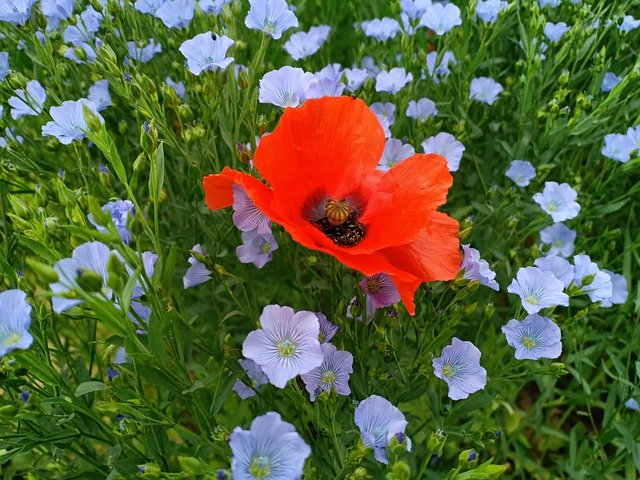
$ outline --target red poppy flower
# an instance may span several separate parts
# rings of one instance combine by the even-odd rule
[[[233,184],[241,186],[259,209],[270,219],[281,226],[299,243],[306,247],[333,255],[344,264],[369,276],[383,272],[391,276],[409,313],[415,314],[414,294],[421,282],[452,279],[457,275],[461,261],[458,236],[458,222],[435,209],[445,202],[447,192],[452,183],[446,160],[442,156],[417,154],[402,161],[384,173],[376,169],[384,148],[385,136],[377,118],[362,100],[346,97],[325,97],[307,100],[299,108],[287,108],[274,132],[262,138],[254,156],[254,166],[270,186],[247,174],[225,167],[221,173],[205,177],[203,182],[208,208],[215,210],[233,205]]]

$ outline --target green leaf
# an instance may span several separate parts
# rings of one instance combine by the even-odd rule
[[[79,397],[96,391],[100,391],[106,389],[106,385],[102,382],[96,381],[90,381],[79,384],[74,393],[75,397]]]

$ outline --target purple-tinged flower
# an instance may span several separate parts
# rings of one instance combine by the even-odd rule
[[[604,146],[601,152],[603,156],[620,162],[625,163],[629,160],[631,155],[638,147],[637,143],[629,135],[619,134],[609,134],[604,137]]]
[[[420,20],[420,24],[428,28],[433,31],[438,35],[442,35],[448,32],[453,28],[462,24],[462,21],[460,15],[460,10],[455,4],[448,4],[444,5],[439,3],[435,3],[427,7]]]
[[[290,28],[298,26],[298,20],[295,14],[289,7],[285,0],[249,0],[250,8],[245,19],[245,26],[250,29],[259,30],[277,40],[282,37],[282,33]]]
[[[406,112],[407,117],[419,120],[420,122],[424,122],[430,117],[436,116],[438,112],[435,102],[427,98],[422,98],[417,101],[411,100],[408,105]]]
[[[138,61],[142,63],[147,63],[157,54],[162,52],[162,47],[160,43],[156,44],[154,39],[152,37],[148,44],[142,47],[135,42],[131,41],[127,42],[127,46],[130,58],[134,60]]]
[[[637,411],[640,409],[640,404],[639,406],[638,401],[633,398],[629,398],[625,403],[625,407],[632,410]]]
[[[401,0],[401,4],[402,12],[406,14],[409,19],[414,20],[419,20],[425,12],[428,7],[431,6],[432,2],[431,0]]]
[[[402,412],[394,406],[386,399],[377,395],[372,395],[359,403],[355,410],[354,417],[354,421],[360,431],[365,447],[373,449],[376,460],[383,463],[388,464],[386,448],[397,434],[404,434],[407,422]],[[407,437],[407,450],[411,451],[411,443]]]
[[[317,26],[311,27],[308,32],[297,32],[292,35],[288,41],[284,43],[284,48],[294,60],[299,60],[307,57],[317,52],[327,39],[331,29],[331,27],[326,25]]]
[[[36,116],[41,113],[47,97],[45,90],[37,80],[31,80],[26,85],[26,90],[19,89],[15,91],[16,96],[10,97],[8,102],[11,107],[11,117],[15,120],[28,115]]]
[[[155,16],[156,12],[167,0],[136,0],[134,6],[136,10],[142,13],[153,15]]]
[[[20,401],[25,404],[29,403],[30,398],[31,396],[31,392],[27,390],[20,392]]]
[[[601,89],[602,92],[609,92],[615,88],[622,80],[622,77],[618,76],[612,72],[606,72],[602,80]]]
[[[543,210],[551,216],[554,222],[560,222],[566,220],[575,218],[578,214],[581,208],[579,204],[575,201],[577,197],[577,192],[567,183],[558,184],[557,182],[545,182],[545,186],[542,193],[537,193],[533,196],[533,200],[540,205]]]
[[[306,95],[312,84],[318,82],[312,73],[305,72],[300,68],[296,68],[289,66],[285,66],[279,69],[271,71],[265,74],[260,81],[259,94],[259,103],[267,103],[282,107],[297,107],[306,99]]]
[[[106,373],[108,381],[112,382],[114,379],[120,376],[120,373],[116,370],[109,367],[106,369]]]
[[[481,351],[471,342],[459,340],[457,337],[452,337],[452,343],[444,348],[440,357],[434,358],[432,361],[435,376],[445,381],[448,386],[448,396],[453,400],[465,399],[471,394],[484,388],[486,384],[486,371],[480,364]]]
[[[47,31],[49,31],[57,29],[60,21],[65,20],[72,15],[76,0],[41,0],[41,9],[47,20]]]
[[[354,92],[362,87],[367,77],[367,71],[364,69],[354,68],[350,69],[348,68],[343,70],[343,74],[345,75],[347,82],[346,89],[351,92]]]
[[[543,271],[547,271],[553,273],[556,278],[562,282],[565,288],[569,286],[573,280],[574,276],[574,267],[565,258],[555,255],[549,255],[535,259],[534,265],[539,268]]]
[[[561,334],[561,330],[551,319],[535,314],[530,314],[522,321],[512,319],[505,325],[501,329],[505,335],[509,346],[515,348],[515,358],[519,360],[525,359],[534,360],[545,358],[554,359],[559,357],[562,351]]]
[[[596,302],[611,298],[613,294],[613,285],[611,277],[605,272],[599,269],[598,265],[594,262],[592,262],[589,256],[585,254],[574,255],[574,280],[575,285],[580,286],[582,291],[587,294],[592,302]],[[586,285],[584,285],[585,277],[590,277],[591,281]]]
[[[355,316],[358,312],[357,308],[361,308],[357,297],[353,297],[350,301],[347,307],[345,316],[350,319],[354,319],[358,321],[363,321],[362,315]],[[364,319],[368,322],[372,319],[375,313],[376,309],[373,305],[370,296],[365,296],[365,311],[363,312],[365,317]]]
[[[165,83],[173,89],[178,97],[181,99],[183,99],[186,91],[184,83],[181,81],[176,83],[171,79],[172,78],[167,76],[165,79]]]
[[[0,81],[4,80],[9,74],[11,70],[10,71],[9,57],[9,53],[7,52],[0,52]]]
[[[27,301],[27,297],[26,293],[18,289],[11,289],[0,292],[0,358],[15,349],[26,349],[30,347],[34,339],[28,331],[31,323],[31,306]]]
[[[102,279],[102,284],[99,290],[100,295],[108,299],[112,297],[112,290],[106,285],[107,277],[107,263],[112,252],[106,245],[100,242],[88,242],[77,247],[73,250],[72,257],[63,259],[59,261],[55,264],[54,269],[58,274],[59,278],[58,282],[52,283],[49,286],[54,295],[52,299],[52,308],[57,313],[61,313],[70,308],[81,303],[82,299],[68,298],[63,293],[81,288],[78,285],[78,279],[87,270],[97,273]]]
[[[640,19],[636,20],[633,16],[629,15],[624,15],[622,23],[618,26],[619,31],[625,33],[634,30],[640,26]]]
[[[393,95],[398,92],[414,79],[412,73],[407,73],[405,69],[400,67],[396,67],[391,69],[389,72],[385,71],[381,71],[376,77],[376,81],[375,88],[377,92],[387,92]]]
[[[64,58],[71,60],[78,64],[93,63],[96,59],[97,55],[96,55],[95,51],[91,45],[87,43],[81,43],[76,46],[72,48],[67,48],[63,54]],[[78,57],[78,52],[84,52],[83,59]]]
[[[298,480],[302,477],[305,462],[311,452],[310,448],[295,430],[292,424],[283,421],[277,412],[269,412],[254,419],[249,430],[243,430],[237,426],[231,433],[229,443],[232,453],[231,471],[234,480],[278,479],[287,480]]]
[[[325,315],[319,312],[315,312],[319,322],[319,342],[322,344],[330,341],[335,335],[339,329],[339,327],[329,322]]]
[[[114,224],[122,241],[126,243],[131,243],[132,235],[128,228],[127,224],[130,215],[135,216],[135,208],[133,203],[128,200],[116,200],[107,203],[102,207],[102,211],[109,213]],[[88,216],[89,221],[101,232],[108,232],[107,228],[96,223],[96,222],[91,213]]]
[[[547,22],[544,28],[544,33],[547,38],[552,42],[559,42],[562,37],[568,28],[567,24],[563,22],[555,23]]]
[[[376,64],[374,59],[370,56],[364,56],[361,61],[362,68],[367,71],[367,76],[372,77],[370,78],[375,78],[376,76],[381,70]],[[354,63],[354,69],[356,66]]]
[[[17,25],[24,25],[31,15],[31,9],[36,0],[3,0],[0,3],[0,21],[11,23]]]
[[[543,7],[549,6],[554,8],[558,6],[560,4],[560,0],[539,0],[539,4],[540,8],[545,8]]]
[[[318,317],[312,312],[305,311],[295,312],[290,307],[275,305],[267,305],[260,316],[261,329],[250,332],[243,343],[243,355],[257,363],[268,377],[270,383],[279,388],[284,388],[288,381],[299,375],[306,373],[317,367],[321,364],[324,357],[318,338],[319,334],[319,324]]]
[[[499,95],[504,90],[501,84],[488,77],[478,77],[471,80],[469,99],[493,105]]]
[[[97,111],[101,111],[107,108],[112,105],[111,98],[109,92],[109,84],[108,80],[99,80],[94,83],[89,89],[88,96],[88,100],[94,103],[96,106]]]
[[[408,144],[403,144],[400,140],[393,138],[388,138],[385,144],[382,157],[376,169],[383,171],[387,171],[396,164],[405,159],[415,154],[415,151],[412,145]]]
[[[574,244],[577,234],[575,231],[567,227],[561,223],[554,223],[554,224],[541,230],[540,233],[540,237],[543,245],[549,245],[550,247],[546,254],[547,255],[558,255],[566,258],[572,255],[574,250]]]
[[[519,186],[524,187],[529,185],[531,181],[536,175],[536,170],[530,162],[523,160],[513,160],[511,163],[505,174],[510,179]]]
[[[244,232],[249,232],[255,230],[260,234],[271,234],[271,221],[258,209],[242,187],[238,185],[233,185],[233,208],[234,212],[232,217],[234,225],[240,230]]]
[[[211,279],[212,272],[207,269],[203,263],[202,263],[191,254],[188,261],[191,265],[183,277],[183,285],[185,289],[204,283]],[[191,250],[201,255],[206,255],[200,244],[196,244]]]
[[[612,284],[612,296],[605,298],[601,301],[601,307],[607,308],[612,306],[614,304],[622,304],[626,303],[628,296],[628,288],[626,278],[622,275],[603,268],[602,271],[610,276]]]
[[[389,126],[395,124],[395,115],[396,105],[391,102],[382,103],[380,102],[376,102],[370,105],[370,109],[377,115],[381,115],[385,117],[389,122]]]
[[[477,249],[470,247],[470,244],[462,245],[464,255],[460,270],[464,271],[464,278],[474,281],[480,281],[480,284],[488,287],[496,291],[499,291],[499,285],[495,279],[496,273],[492,271],[487,261],[481,258],[480,253]]]
[[[476,15],[480,18],[486,23],[494,23],[498,18],[500,12],[505,11],[508,7],[508,2],[503,0],[478,0],[475,11]]]
[[[353,357],[351,353],[346,351],[338,351],[336,347],[329,343],[322,343],[321,347],[324,357],[322,364],[307,373],[300,375],[310,396],[310,400],[314,401],[317,395],[324,391],[330,394],[332,389],[336,390],[337,394],[342,395],[348,395],[351,393],[348,382],[350,375],[353,371]]]
[[[255,396],[257,388],[262,385],[268,383],[268,378],[262,370],[259,365],[252,360],[248,359],[242,359],[238,361],[245,371],[251,382],[251,387],[247,386],[243,381],[238,379],[232,388],[240,397],[243,400]]]
[[[400,295],[390,276],[385,273],[378,273],[368,277],[366,277],[358,283],[360,287],[369,299],[373,308],[381,308],[392,305],[400,301]]]
[[[258,268],[263,268],[266,264],[272,260],[273,252],[279,248],[274,236],[270,233],[260,235],[256,230],[242,233],[242,238],[243,244],[236,248],[236,254],[241,263],[252,263]]]
[[[188,70],[195,75],[200,75],[204,70],[213,71],[219,69],[224,70],[235,59],[232,57],[226,57],[227,51],[235,42],[225,35],[219,36],[211,32],[206,32],[197,35],[191,39],[183,42],[179,49],[187,61]]]
[[[345,88],[345,84],[330,78],[318,78],[317,73],[316,76],[317,82],[312,83],[306,95],[306,98],[318,98],[328,96],[341,96]]]
[[[222,9],[224,5],[229,4],[232,0],[199,0],[199,6],[202,11],[206,13],[212,13],[218,15],[222,13]]]
[[[433,153],[444,157],[447,161],[448,167],[451,172],[458,170],[463,153],[465,149],[464,145],[460,142],[456,140],[454,136],[445,132],[441,132],[435,136],[427,138],[421,145],[425,154]]]
[[[74,25],[70,25],[63,31],[63,37],[65,42],[78,46],[89,43],[94,39],[96,33],[100,27],[103,18],[102,14],[96,11],[90,6],[79,15],[76,15]]]
[[[174,28],[183,29],[188,27],[193,18],[195,10],[195,0],[167,0],[157,9],[154,15],[158,18],[169,28]]]
[[[376,116],[383,130],[385,138],[387,139],[391,137],[391,133],[390,129],[391,123],[388,119],[387,117],[382,114],[378,113],[375,113]]]
[[[104,123],[103,117],[99,114],[94,103],[86,99],[81,99],[77,101],[64,101],[61,106],[55,106],[50,108],[49,112],[53,120],[49,122],[42,127],[42,136],[55,136],[62,144],[67,145],[76,140],[82,140],[85,136],[84,130],[89,129],[84,118],[84,107],[88,108],[98,119],[102,123]]]
[[[507,289],[508,292],[520,296],[523,308],[530,314],[536,313],[545,308],[555,306],[569,306],[569,296],[563,292],[564,288],[562,281],[558,280],[552,272],[544,271],[537,267],[525,267],[519,269],[515,278]]]
[[[454,55],[451,51],[445,51],[439,63],[436,64],[438,57],[438,53],[434,51],[429,53],[427,56],[426,61],[427,70],[429,74],[433,79],[434,83],[438,84],[442,80],[446,79],[450,73],[449,64],[454,65],[458,65]]]
[[[343,68],[338,62],[333,64],[328,64],[318,72],[314,73],[317,80],[325,79],[329,79],[334,82],[338,82],[341,80]]]
[[[363,30],[366,36],[375,38],[380,41],[385,41],[395,37],[401,30],[400,25],[397,20],[387,17],[380,19],[374,19],[363,23]]]

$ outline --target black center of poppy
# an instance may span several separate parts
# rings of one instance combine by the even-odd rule
[[[344,222],[339,225],[333,225],[327,217],[325,216],[313,222],[320,231],[321,231],[337,245],[343,247],[351,247],[357,245],[363,238],[365,234],[365,226],[358,222],[359,212],[355,211],[351,211]]]

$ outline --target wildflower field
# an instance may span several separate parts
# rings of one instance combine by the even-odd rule
[[[448,479],[640,479],[640,290],[637,277],[640,266],[640,2],[627,0],[0,0],[0,476],[4,479]]]

